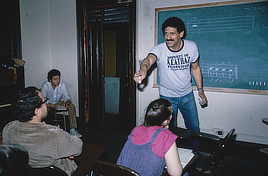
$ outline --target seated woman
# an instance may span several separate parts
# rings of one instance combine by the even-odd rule
[[[167,170],[170,175],[175,176],[180,176],[182,172],[182,166],[180,162],[175,141],[178,137],[168,130],[170,122],[172,118],[172,108],[171,104],[168,100],[164,99],[157,99],[149,104],[145,115],[145,119],[144,124],[134,128],[130,134],[125,144],[117,161],[117,164],[127,167],[134,170],[143,176],[158,176],[162,175],[165,166],[167,166]]]
[[[28,163],[29,161],[28,151],[20,145],[14,144],[15,145],[11,144],[7,145],[4,144],[0,145],[0,175],[7,176],[28,176],[30,172],[30,167]]]

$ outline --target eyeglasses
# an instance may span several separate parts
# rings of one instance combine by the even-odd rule
[[[43,102],[39,103],[36,107],[37,108],[41,106],[43,104],[49,100],[49,99],[45,97]]]

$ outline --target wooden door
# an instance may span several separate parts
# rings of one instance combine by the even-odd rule
[[[90,10],[87,10],[86,31],[86,38],[85,38],[87,45],[86,51],[88,56],[85,63],[86,98],[85,103],[86,101],[85,111],[88,118],[88,123],[89,129],[94,129],[103,126],[104,110],[104,78],[103,61],[104,57],[103,48],[103,27],[102,20],[98,17],[92,18]]]
[[[115,29],[119,35],[122,28],[118,31],[117,29],[123,24],[125,32],[124,36],[117,37],[116,42],[117,47],[116,51],[117,59],[117,64],[116,69],[118,73],[123,70],[125,71],[116,75],[121,78],[120,103],[120,117],[119,121],[123,121],[124,125],[122,126],[129,132],[136,124],[136,96],[135,92],[136,88],[133,79],[133,75],[135,68],[135,58],[134,54],[135,42],[135,5],[126,4],[122,7],[114,6],[97,7],[85,6],[83,10],[84,12],[83,48],[84,58],[84,62],[80,64],[83,70],[82,77],[83,82],[79,84],[85,86],[84,94],[79,93],[84,100],[84,113],[86,126],[90,129],[94,129],[104,125],[104,119],[105,115],[104,108],[105,102],[104,97],[104,65],[104,29],[111,26],[115,26]],[[127,15],[123,14],[120,14],[119,18],[114,18],[117,21],[108,21],[113,18],[108,17],[106,13],[111,14],[115,12],[115,14],[127,12]],[[123,58],[123,62],[121,58]]]

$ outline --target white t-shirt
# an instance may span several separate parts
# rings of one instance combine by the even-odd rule
[[[167,46],[165,42],[153,47],[149,54],[155,55],[157,59],[158,77],[158,81],[159,93],[164,96],[171,97],[180,97],[184,96],[188,94],[192,91],[191,80],[191,68],[190,70],[191,63],[196,62],[199,56],[198,49],[195,42],[187,40],[183,40],[183,46],[180,50],[175,52],[170,50]]]

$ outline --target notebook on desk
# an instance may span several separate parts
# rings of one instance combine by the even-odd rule
[[[58,107],[58,110],[66,110],[66,107],[62,106]]]
[[[184,175],[187,171],[188,173],[188,170],[192,163],[196,162],[195,161],[199,156],[199,154],[194,154],[192,149],[182,148],[177,148],[180,160],[181,163],[183,168],[183,172],[182,175]],[[162,176],[169,176],[169,175],[167,171],[167,167],[166,165],[163,173]]]
[[[195,155],[196,154],[194,154],[192,149],[182,148],[177,148],[180,160],[181,163],[183,168],[188,164]]]

